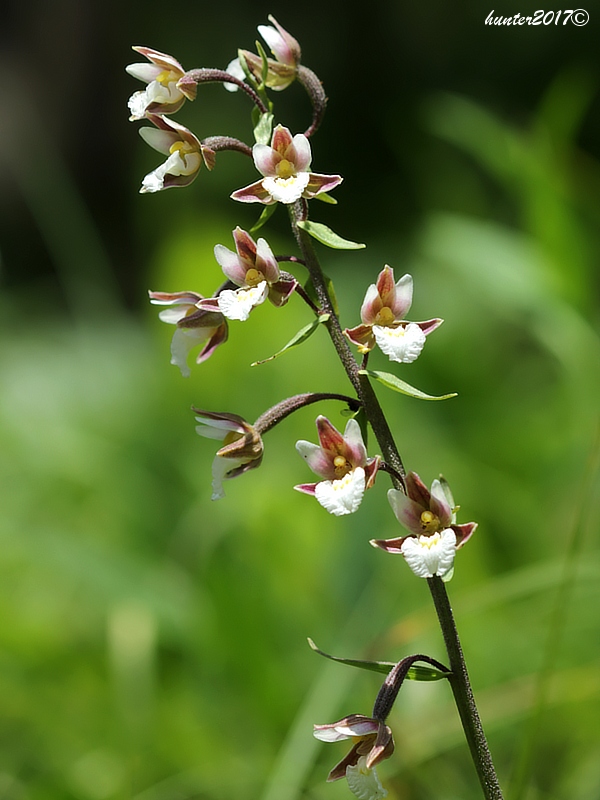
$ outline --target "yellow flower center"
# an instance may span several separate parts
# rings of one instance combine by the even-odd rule
[[[238,440],[243,437],[243,434],[237,431],[229,431],[223,440],[223,446],[226,446]]]
[[[296,175],[296,169],[294,164],[286,159],[282,159],[277,165],[276,169],[277,177],[286,179],[292,177]]]
[[[392,324],[395,320],[394,314],[391,308],[383,306],[376,316],[376,324],[382,326],[388,326]]]
[[[261,271],[254,268],[251,268],[247,270],[245,277],[247,285],[252,287],[256,286],[260,283],[266,279]]]
[[[174,71],[170,70],[164,70],[154,79],[162,85],[167,86],[169,83],[177,81],[179,76]]]
[[[168,149],[171,154],[178,151],[181,157],[196,151],[196,148],[191,144],[187,142],[183,141],[177,141]]]
[[[437,531],[440,525],[440,521],[438,517],[430,511],[427,510],[422,512],[420,519],[421,519],[421,524],[423,531],[429,533]]]
[[[352,466],[344,456],[338,454],[333,461],[334,471],[337,479],[341,479],[352,470]]]

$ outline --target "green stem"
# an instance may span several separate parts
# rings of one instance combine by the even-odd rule
[[[405,470],[391,431],[381,407],[367,376],[359,374],[360,369],[344,336],[327,288],[326,280],[313,247],[310,235],[296,224],[303,216],[304,209],[300,205],[289,209],[293,233],[300,249],[322,311],[330,314],[326,325],[333,344],[361,403],[387,463],[398,475],[391,473],[392,481],[397,488],[404,488],[398,476],[404,477]],[[444,583],[439,577],[432,577],[428,582],[440,624],[452,673],[449,679],[471,754],[486,800],[503,800],[502,794],[476,706],[457,630]]]

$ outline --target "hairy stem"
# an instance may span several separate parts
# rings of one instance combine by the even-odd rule
[[[441,627],[448,656],[451,673],[449,679],[465,734],[486,800],[502,800],[502,795],[471,687],[466,664],[452,610],[444,582],[436,576],[427,580]]]

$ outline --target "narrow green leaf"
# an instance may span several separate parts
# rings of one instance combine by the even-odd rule
[[[322,314],[295,334],[292,338],[282,349],[266,359],[260,360],[252,363],[251,366],[255,366],[266,363],[273,360],[286,351],[301,344],[309,338],[316,330],[320,324],[326,322],[329,318],[330,314]]]
[[[308,643],[312,650],[318,654],[330,660],[369,671],[373,671],[387,675],[396,664],[393,662],[373,661],[341,658],[330,655],[319,649],[312,639],[308,638]],[[406,676],[407,679],[421,681],[435,681],[447,678],[449,674],[430,666],[413,665],[409,669]]]
[[[254,129],[254,137],[256,142],[260,144],[268,144],[271,139],[272,126],[274,115],[268,112],[261,115]]]
[[[314,199],[319,200],[328,204],[337,204],[338,202],[337,200],[326,192],[322,192],[317,194]]]
[[[258,53],[262,60],[261,78],[261,82],[263,86],[266,84],[266,80],[268,72],[268,58],[266,53],[261,43],[257,39],[255,43],[257,48]]]
[[[307,220],[298,222],[298,226],[304,230],[319,242],[334,249],[341,249],[345,250],[362,249],[366,247],[365,244],[353,242],[342,238],[325,225],[321,223],[313,222]]]
[[[451,393],[440,396],[431,396],[403,381],[391,373],[369,370],[360,370],[359,375],[365,375],[378,381],[388,388],[401,393],[418,399],[435,401],[448,399],[457,396],[457,393]]]
[[[277,207],[277,203],[272,203],[274,204],[265,206],[258,219],[254,226],[250,228],[249,233],[253,234],[263,227],[263,226],[273,214]]]

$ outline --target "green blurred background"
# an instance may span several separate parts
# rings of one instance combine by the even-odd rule
[[[405,462],[429,483],[442,470],[462,507],[460,521],[479,520],[478,534],[459,556],[450,589],[478,702],[503,785],[514,800],[589,800],[600,796],[600,562],[598,548],[598,273],[600,215],[599,4],[589,4],[590,24],[491,28],[483,23],[492,8],[479,2],[378,2],[366,8],[310,1],[296,5],[127,2],[8,0],[0,32],[0,327],[0,799],[134,800],[349,798],[345,781],[327,786],[323,778],[346,749],[313,741],[311,725],[370,710],[379,677],[323,661],[306,644],[307,635],[334,654],[395,660],[418,651],[445,660],[426,585],[412,576],[402,561],[369,548],[368,538],[398,536],[382,475],[355,515],[338,520],[291,487],[311,477],[292,447],[297,438],[316,439],[314,407],[300,412],[269,434],[263,466],[226,485],[227,499],[210,503],[211,442],[196,437],[190,405],[254,418],[279,399],[303,391],[347,391],[345,379],[320,330],[306,345],[258,368],[249,364],[276,351],[311,318],[297,298],[281,311],[263,305],[245,325],[232,323],[230,341],[186,380],[167,361],[171,331],[146,304],[146,290],[212,292],[222,279],[211,250],[217,241],[231,247],[231,230],[253,225],[257,209],[233,204],[228,193],[254,179],[252,165],[234,154],[220,154],[216,169],[185,191],[139,196],[140,179],[160,162],[127,121],[126,100],[140,85],[123,72],[135,43],[174,54],[186,67],[227,65],[239,45],[250,48],[269,11],[302,42],[304,60],[323,80],[331,101],[322,130],[313,139],[314,169],[344,174],[337,207],[314,203],[313,217],[369,247],[355,254],[320,249],[325,267],[337,285],[343,325],[356,325],[364,291],[386,262],[416,280],[412,319],[446,318],[417,363],[391,369],[430,394],[458,391],[456,400],[429,404],[380,390]],[[461,800],[480,797],[448,686],[409,682],[391,715],[398,751],[379,771],[392,800]],[[219,133],[250,139],[247,99],[208,85],[176,117],[202,137]],[[307,125],[309,106],[298,86],[276,97],[278,118],[297,132]],[[276,252],[294,252],[281,210],[265,231]],[[537,5],[503,2],[495,15],[535,12]],[[342,427],[338,403],[318,408]]]

